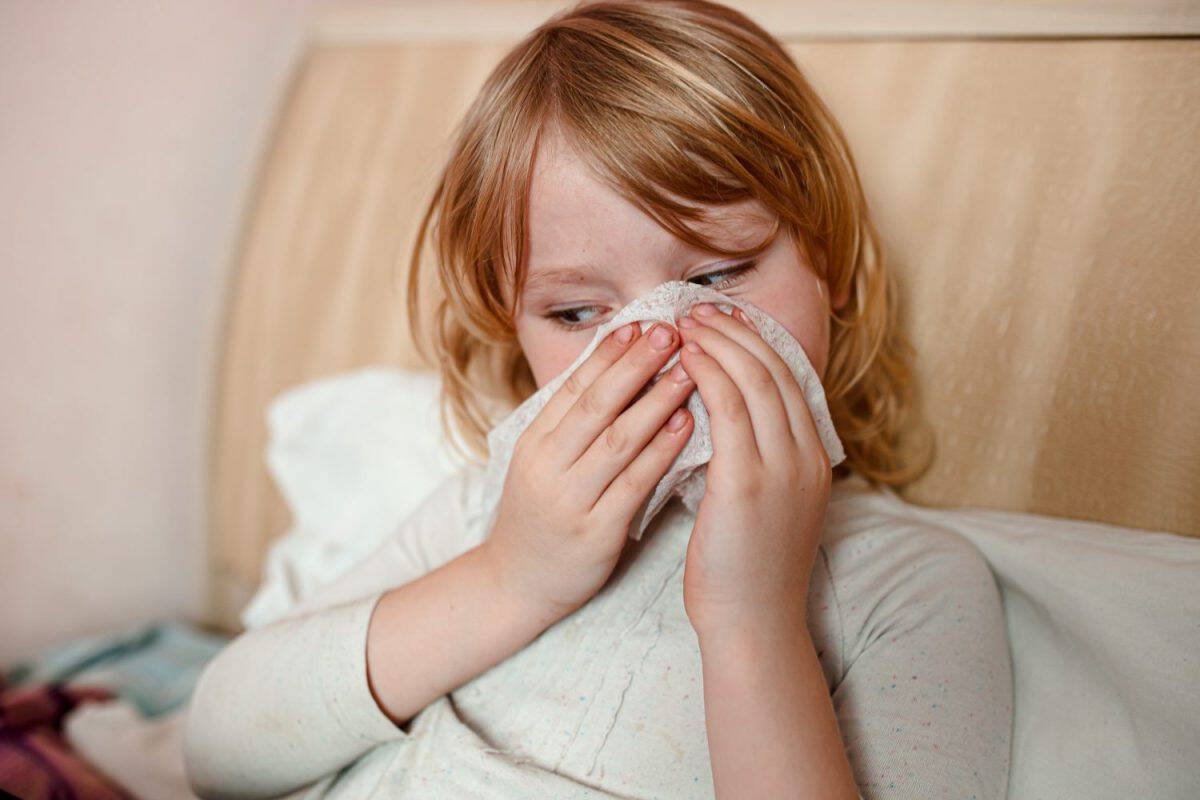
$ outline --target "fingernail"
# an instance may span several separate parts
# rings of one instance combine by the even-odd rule
[[[702,348],[695,342],[689,342],[685,345],[685,349],[697,353],[702,352]]]
[[[686,412],[681,407],[673,413],[666,424],[666,428],[671,431],[677,431],[682,428],[686,421]]]
[[[677,323],[679,327],[686,328],[696,327],[700,324],[690,316],[684,316],[679,318]]]
[[[632,339],[634,331],[633,330],[633,323],[629,323],[622,327],[616,334],[616,339],[619,343],[626,344]]]
[[[701,303],[694,307],[693,312],[700,316],[708,316],[715,312],[716,308],[712,304],[706,303]]]
[[[754,327],[750,320],[748,316],[742,309],[739,308],[735,310],[736,317],[743,323],[749,327],[753,328]]]
[[[689,376],[681,363],[677,363],[671,371],[670,375],[673,380],[678,383],[681,383],[689,379]]]
[[[656,326],[650,337],[650,342],[654,349],[660,350],[664,349],[671,344],[673,337],[671,330],[665,326],[660,325]]]

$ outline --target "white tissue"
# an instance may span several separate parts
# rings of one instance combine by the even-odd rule
[[[488,434],[489,460],[480,497],[479,513],[485,514],[489,532],[498,506],[516,441],[570,374],[581,365],[611,330],[636,319],[643,331],[658,320],[676,326],[678,319],[697,303],[711,302],[724,313],[732,313],[732,305],[741,308],[752,320],[763,338],[787,363],[803,392],[822,443],[833,466],[844,460],[844,451],[831,419],[821,382],[799,342],[781,324],[749,302],[700,285],[682,281],[668,281],[629,303],[608,321],[598,326],[593,338],[571,365],[529,397]],[[672,496],[679,495],[689,510],[695,513],[704,494],[706,466],[713,454],[709,417],[697,389],[693,391],[685,403],[694,419],[694,431],[663,477],[632,519],[629,532],[630,538],[638,539],[655,515]],[[680,359],[677,349],[656,376],[664,374]]]

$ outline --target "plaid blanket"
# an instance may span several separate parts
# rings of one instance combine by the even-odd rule
[[[104,688],[88,686],[67,686],[56,684],[10,688],[0,675],[0,794],[6,792],[24,800],[129,800],[128,796],[72,752],[62,736],[62,719],[76,706],[85,702],[111,699],[114,695]]]

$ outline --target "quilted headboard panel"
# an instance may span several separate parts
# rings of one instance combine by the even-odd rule
[[[924,408],[938,439],[933,469],[904,493],[914,503],[1024,510],[1200,536],[1200,147],[1200,41],[1185,38],[935,39],[877,38],[790,41],[790,49],[843,122],[890,256],[899,274],[907,324],[917,348]],[[213,619],[230,625],[256,583],[266,544],[287,529],[288,515],[264,468],[265,407],[277,392],[309,379],[376,362],[418,367],[405,331],[401,268],[422,205],[446,148],[447,134],[509,41],[319,41],[309,52],[291,86],[261,169],[231,292],[220,380],[213,455]]]

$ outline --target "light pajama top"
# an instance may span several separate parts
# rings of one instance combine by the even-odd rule
[[[368,688],[364,655],[368,620],[381,593],[427,573],[483,540],[482,515],[473,509],[483,473],[469,466],[447,481],[366,560],[275,622],[241,634],[202,674],[188,713],[186,751],[189,776],[198,793],[214,797],[266,797],[287,794],[335,798],[711,798],[714,793],[707,743],[698,640],[684,610],[682,587],[685,551],[695,517],[676,499],[669,502],[638,542],[629,542],[611,579],[586,605],[547,629],[524,649],[430,705],[401,730],[380,711]],[[999,594],[987,564],[969,542],[918,517],[892,492],[873,490],[855,476],[834,485],[809,596],[809,625],[863,798],[1004,798],[1006,790],[1012,711],[1011,669]]]

